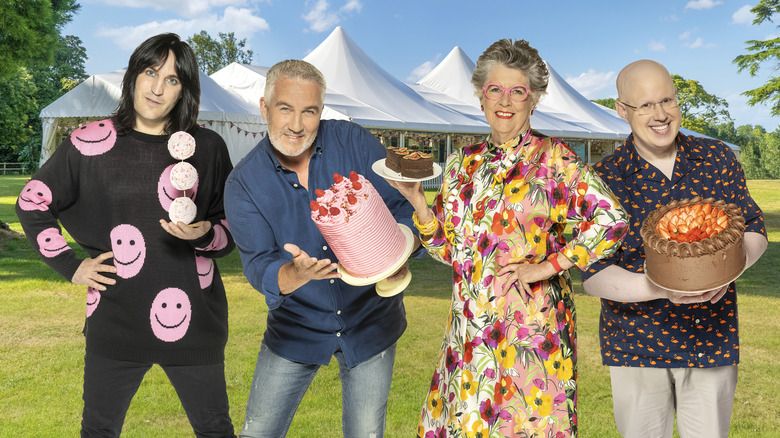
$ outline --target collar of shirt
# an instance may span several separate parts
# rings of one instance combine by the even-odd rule
[[[270,138],[267,138],[268,141],[267,146],[268,146],[265,150],[266,155],[267,155],[273,164],[276,171],[281,172],[279,171],[291,172],[291,170],[287,168],[279,161],[274,152],[274,148],[270,141]],[[322,147],[319,142],[315,140],[314,149],[312,153],[312,157],[319,156],[322,154]]]
[[[661,182],[665,180],[666,176],[641,156],[636,149],[633,132],[626,140],[622,146],[615,151],[615,154],[623,157],[624,166],[620,167],[621,176],[625,179],[637,178],[652,181]],[[677,152],[671,183],[675,184],[687,175],[695,166],[695,162],[705,160],[702,149],[694,145],[690,138],[679,131],[676,138]]]

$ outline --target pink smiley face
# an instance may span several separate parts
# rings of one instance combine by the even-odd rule
[[[111,231],[110,235],[112,250],[114,254],[114,264],[117,269],[117,275],[125,279],[130,278],[138,274],[142,268],[145,260],[146,250],[145,242],[142,233],[135,227],[128,224],[122,224],[117,226]]]
[[[93,156],[105,153],[112,149],[116,141],[117,134],[110,119],[106,119],[99,121],[91,122],[75,130],[70,137],[71,141],[78,150],[85,156]]]
[[[214,264],[212,259],[200,256],[196,256],[196,267],[201,288],[202,289],[207,289],[211,284],[213,279],[214,269]]]
[[[36,210],[47,211],[52,201],[52,193],[49,187],[43,182],[39,180],[30,180],[25,186],[19,196],[19,205],[22,210],[29,211]]]
[[[39,233],[36,239],[39,247],[39,250],[44,257],[50,258],[55,256],[70,249],[65,240],[57,228],[52,227],[44,230]]]
[[[97,307],[100,301],[101,295],[98,290],[88,286],[87,294],[86,307],[86,318],[90,317]]]
[[[190,302],[187,295],[183,290],[176,288],[167,288],[158,293],[152,304],[150,312],[150,321],[153,332],[158,339],[167,342],[174,342],[182,338],[187,332],[190,322],[192,312]]]
[[[191,189],[184,191],[179,190],[174,187],[170,180],[171,171],[176,164],[172,164],[163,171],[158,182],[158,198],[164,210],[169,211],[171,203],[177,198],[186,196],[193,200],[195,199],[199,182],[196,180],[195,184]]]

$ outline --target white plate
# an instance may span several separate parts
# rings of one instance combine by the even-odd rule
[[[429,176],[421,178],[410,178],[402,176],[399,172],[396,172],[386,167],[385,163],[386,159],[381,159],[372,164],[372,170],[380,176],[384,178],[397,181],[409,182],[426,181],[435,178],[441,174],[442,170],[441,166],[434,162],[433,165],[433,174]]]
[[[414,236],[411,230],[406,225],[398,224],[406,240],[406,246],[403,253],[397,262],[385,271],[370,277],[356,277],[352,275],[339,263],[338,266],[338,272],[342,274],[342,280],[348,284],[355,286],[362,286],[376,283],[387,278],[397,271],[407,260],[413,249],[414,241]]]
[[[674,291],[675,292],[683,294],[699,294],[713,290],[718,289],[731,283],[737,280],[747,268],[747,252],[745,255],[745,263],[739,273],[730,280],[719,285],[700,290],[676,290],[660,284],[653,280],[651,276],[647,274],[646,263],[645,261],[644,271],[647,278],[651,283],[661,288]]]

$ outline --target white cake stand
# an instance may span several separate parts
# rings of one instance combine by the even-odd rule
[[[387,278],[396,272],[407,260],[413,249],[414,241],[414,236],[411,230],[406,225],[398,224],[399,227],[406,240],[406,246],[399,260],[383,272],[370,277],[356,277],[352,275],[339,263],[338,266],[338,271],[342,276],[342,280],[348,284],[355,286],[362,286],[376,283],[376,288],[377,294],[383,297],[390,297],[396,295],[405,289],[409,284],[411,280],[411,272],[408,270],[403,279],[396,281],[388,281]]]

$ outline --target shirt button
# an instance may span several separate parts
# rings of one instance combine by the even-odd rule
[[[335,281],[336,280],[332,279],[330,281],[331,284],[335,283]]]
[[[297,188],[299,186],[296,182],[295,184],[294,182],[293,187]]]
[[[323,250],[327,250],[327,246],[323,246],[322,248]]]
[[[695,321],[696,323],[700,323],[700,319],[696,319]]]
[[[340,315],[342,313],[341,310],[337,310],[337,315]]]
[[[703,353],[699,353],[698,356],[699,357],[701,358],[703,355]]]
[[[341,335],[340,331],[339,333],[336,334],[337,337],[340,337]]]

